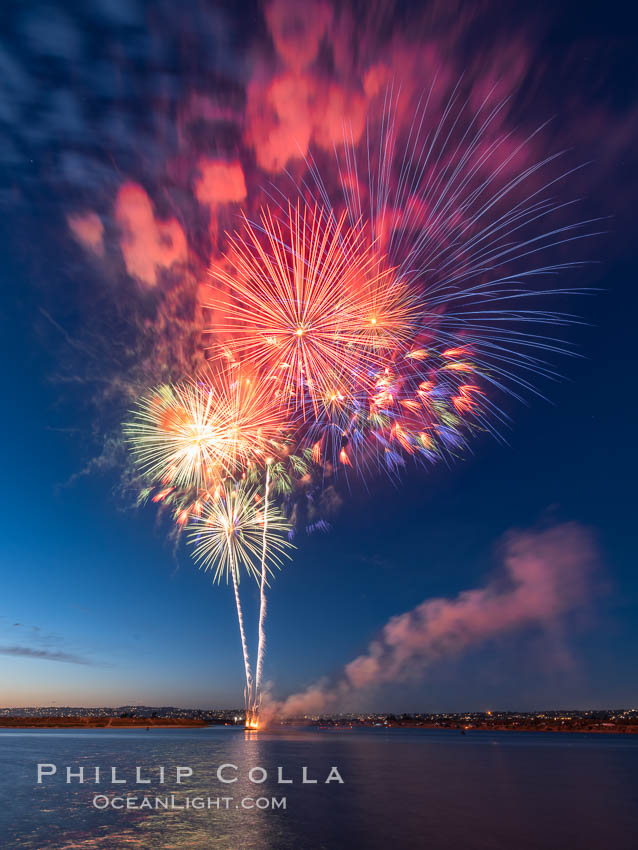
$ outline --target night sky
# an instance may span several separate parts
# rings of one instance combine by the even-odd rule
[[[114,198],[125,179],[143,184],[163,215],[191,223],[192,200],[185,191],[184,161],[238,143],[227,127],[213,143],[192,119],[186,133],[181,105],[211,91],[231,92],[233,105],[248,84],[257,45],[269,45],[268,29],[257,5],[225,12],[202,2],[175,4],[89,1],[10,5],[0,46],[0,244],[2,251],[2,470],[0,638],[0,705],[126,705],[239,706],[243,674],[231,591],[194,567],[184,546],[174,547],[152,505],[137,510],[122,483],[121,452],[112,442],[131,402],[114,384],[140,381],[132,366],[143,346],[135,331],[152,298],[130,278],[118,249],[118,225],[113,216]],[[469,77],[514,42],[523,46],[513,115],[534,125],[553,116],[547,149],[571,147],[577,162],[588,162],[569,196],[583,196],[585,217],[604,216],[603,236],[592,238],[573,258],[589,265],[568,275],[568,284],[592,290],[560,301],[581,320],[560,332],[578,355],[553,360],[563,380],[538,383],[543,397],[503,403],[512,421],[501,442],[486,434],[476,438],[466,459],[430,470],[411,468],[398,485],[383,477],[345,489],[329,532],[297,535],[295,559],[278,575],[269,599],[267,677],[280,698],[338,671],[363,652],[389,619],[435,597],[451,598],[489,583],[501,570],[503,536],[517,529],[542,529],[570,522],[589,530],[599,553],[586,601],[550,631],[524,625],[443,656],[415,675],[354,696],[352,707],[394,711],[636,706],[638,700],[635,659],[638,648],[638,581],[635,552],[636,481],[635,436],[638,403],[635,390],[636,232],[632,198],[635,189],[636,69],[627,34],[635,29],[619,4],[531,5],[519,20],[487,24],[494,9],[478,3],[474,12],[413,11],[403,3],[393,19],[397,40],[411,19],[436,22],[426,43],[436,43],[455,75],[467,60]],[[70,235],[68,216],[95,209],[105,223],[103,258],[86,250]],[[263,181],[247,143],[240,152],[251,186]],[[209,237],[202,223],[188,230],[197,247]],[[257,607],[257,587],[250,587],[245,600],[250,611]]]

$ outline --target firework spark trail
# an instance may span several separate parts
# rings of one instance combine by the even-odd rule
[[[230,543],[230,536],[227,532],[227,545],[230,553],[231,561],[231,570],[236,608],[241,640],[245,673],[246,686],[245,691],[245,704],[247,708],[251,706],[253,702],[253,684],[252,675],[245,632],[243,616],[239,591],[239,586],[237,572],[237,568],[235,564]]]
[[[194,517],[189,537],[195,561],[205,570],[214,569],[214,580],[220,581],[223,576],[232,581],[242,646],[246,684],[246,702],[247,718],[254,716],[258,695],[250,663],[239,589],[241,569],[256,580],[265,582],[267,575],[280,566],[292,545],[286,537],[289,526],[280,511],[269,503],[260,511],[258,489],[244,483],[238,484],[226,481],[217,496],[205,502],[200,515]],[[264,643],[261,647],[263,664]]]
[[[257,488],[228,480],[221,488],[217,495],[203,503],[201,514],[193,518],[189,538],[193,548],[193,557],[203,570],[214,570],[213,580],[218,583],[224,578],[228,579],[239,569],[245,570],[248,575],[257,580],[261,577],[260,564],[263,551],[264,516],[258,505]],[[269,504],[266,535],[267,539],[266,566],[268,573],[272,574],[274,568],[280,568],[283,558],[289,557],[286,550],[292,546],[285,537],[289,529],[289,524],[278,509]]]
[[[256,667],[255,689],[256,707],[258,707],[261,697],[261,682],[266,644],[265,632],[266,602],[267,568],[266,570],[267,544],[268,517],[270,488],[270,461],[267,459],[266,476],[264,490],[264,520],[261,565],[259,618],[258,627],[258,645]]]

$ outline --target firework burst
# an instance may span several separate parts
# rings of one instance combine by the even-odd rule
[[[290,526],[281,511],[270,503],[266,507],[257,487],[228,481],[221,487],[217,496],[204,501],[200,515],[194,518],[188,537],[193,549],[193,558],[203,570],[213,570],[213,581],[232,580],[235,576],[239,582],[242,571],[259,581],[261,577],[261,564],[263,560],[269,573],[281,566],[283,558],[290,557],[287,553],[292,546],[287,537]]]
[[[576,202],[554,197],[557,189],[575,169],[561,169],[562,151],[539,160],[534,159],[534,140],[541,127],[520,139],[499,130],[506,102],[496,102],[490,90],[481,104],[470,104],[459,81],[437,118],[430,114],[431,92],[425,91],[411,110],[393,84],[387,88],[377,122],[372,119],[366,137],[375,141],[357,146],[345,133],[343,146],[335,150],[338,181],[334,187],[310,155],[306,159],[311,179],[303,185],[304,197],[321,200],[330,216],[340,216],[345,209],[349,226],[361,224],[366,244],[375,246],[417,306],[418,328],[410,327],[409,334],[426,342],[415,347],[437,353],[457,349],[471,350],[472,358],[466,369],[480,376],[496,397],[505,392],[519,399],[525,392],[538,394],[537,377],[555,379],[557,375],[549,360],[552,355],[573,353],[554,331],[572,321],[573,316],[539,307],[539,301],[567,293],[568,289],[555,287],[553,277],[579,265],[565,258],[566,245],[596,235],[594,221],[580,220],[559,224],[558,217]],[[506,418],[492,401],[485,401],[486,423],[494,431]],[[464,366],[461,357],[453,367],[460,373]],[[539,283],[552,278],[550,287]]]
[[[137,466],[145,479],[163,488],[163,492],[172,490],[202,492],[214,490],[224,478],[253,463],[262,463],[271,442],[279,437],[284,427],[281,409],[274,398],[270,386],[255,376],[249,376],[238,367],[206,371],[198,378],[172,386],[162,386],[144,396],[135,410],[132,419],[124,427]]]
[[[230,272],[219,266],[212,270],[213,277],[230,290],[230,301],[215,296],[211,304],[222,317],[210,331],[226,338],[225,346],[239,359],[247,359],[276,383],[283,402],[306,413],[309,406],[316,413],[326,395],[330,396],[335,382],[362,382],[379,367],[379,353],[397,345],[407,337],[416,317],[413,298],[405,285],[395,279],[393,273],[373,246],[367,245],[360,226],[345,227],[345,213],[338,219],[317,205],[312,207],[301,202],[280,218],[273,216],[270,208],[263,210],[259,227],[245,219],[244,234],[231,237],[232,251],[226,258],[232,268]]]

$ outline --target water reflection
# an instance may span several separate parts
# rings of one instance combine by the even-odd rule
[[[425,846],[432,850],[466,850],[470,848],[592,850],[613,846],[617,850],[630,850],[638,825],[635,795],[638,784],[638,738],[614,736],[494,734],[482,733],[460,737],[452,733],[403,730],[244,732],[238,729],[213,728],[196,730],[46,731],[0,733],[0,846],[26,850],[81,848],[223,848],[229,850],[289,850],[358,848],[392,850]],[[95,794],[143,799],[204,800],[204,808],[97,810],[91,805]],[[95,766],[114,767],[127,783],[89,782]],[[37,762],[58,764],[58,774],[41,786],[35,782]],[[85,784],[65,784],[64,766],[85,767]],[[345,783],[325,782],[333,765],[338,767]],[[188,766],[194,772],[177,785],[175,768]],[[244,801],[267,800],[267,808],[244,808]],[[286,797],[286,809],[272,809],[269,801]],[[150,784],[135,785],[135,767]],[[237,781],[219,782],[217,771],[223,764],[222,777]],[[164,767],[165,783],[160,783],[159,765]]]

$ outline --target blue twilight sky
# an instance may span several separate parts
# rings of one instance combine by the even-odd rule
[[[100,121],[117,99],[108,86],[108,62],[130,77],[130,100],[116,117],[140,144],[137,178],[151,181],[157,149],[143,150],[147,138],[175,119],[169,106],[202,71],[196,60],[182,67],[169,49],[158,51],[158,21],[136,3],[32,4],[29,14],[11,6],[9,36],[0,44],[1,196],[2,373],[0,559],[0,704],[237,706],[241,701],[243,671],[231,593],[194,568],[183,546],[174,551],[152,507],[134,510],[120,493],[118,469],[106,466],[78,475],[101,450],[101,442],[126,409],[100,401],[100,358],[129,339],[109,313],[113,275],[71,241],[64,217],[78,206],[105,205],[125,173],[134,173],[134,153],[111,159]],[[369,492],[354,486],[326,534],[298,537],[294,561],[278,576],[269,600],[267,677],[280,697],[335,672],[361,652],[389,619],[432,597],[449,597],[484,584],[499,564],[495,549],[506,531],[571,520],[593,529],[602,563],[592,604],[563,637],[572,658],[568,668],[552,663],[551,650],[533,629],[506,635],[436,665],[419,678],[366,695],[361,704],[381,710],[627,706],[638,704],[635,658],[638,651],[638,573],[636,569],[636,429],[638,402],[635,390],[636,232],[628,203],[636,169],[620,143],[636,136],[635,66],[626,49],[624,24],[612,25],[609,4],[584,8],[576,30],[568,25],[568,4],[542,29],[550,7],[537,15],[529,53],[546,59],[545,78],[525,81],[531,92],[544,90],[543,109],[561,109],[560,91],[548,92],[547,78],[563,53],[583,72],[565,96],[573,111],[577,147],[591,80],[591,101],[608,109],[616,147],[600,146],[607,189],[597,184],[596,209],[614,214],[609,236],[596,243],[597,266],[583,279],[601,290],[569,304],[585,321],[564,331],[582,356],[560,361],[563,382],[541,385],[549,400],[507,405],[514,421],[504,444],[483,435],[474,442],[472,455],[450,468],[409,472],[399,488],[381,478]],[[234,60],[232,35],[225,43],[216,28],[221,67]],[[163,116],[151,130],[133,115],[145,105]],[[112,44],[109,54],[90,52],[104,25]],[[256,38],[265,38],[258,10],[250,6],[246,14]],[[158,93],[150,108],[138,81],[157,80]],[[256,611],[256,587],[245,596],[249,613]],[[170,14],[166,4],[157,2],[157,19]],[[591,134],[584,142],[587,156],[596,150]],[[205,85],[219,85],[211,70]]]

